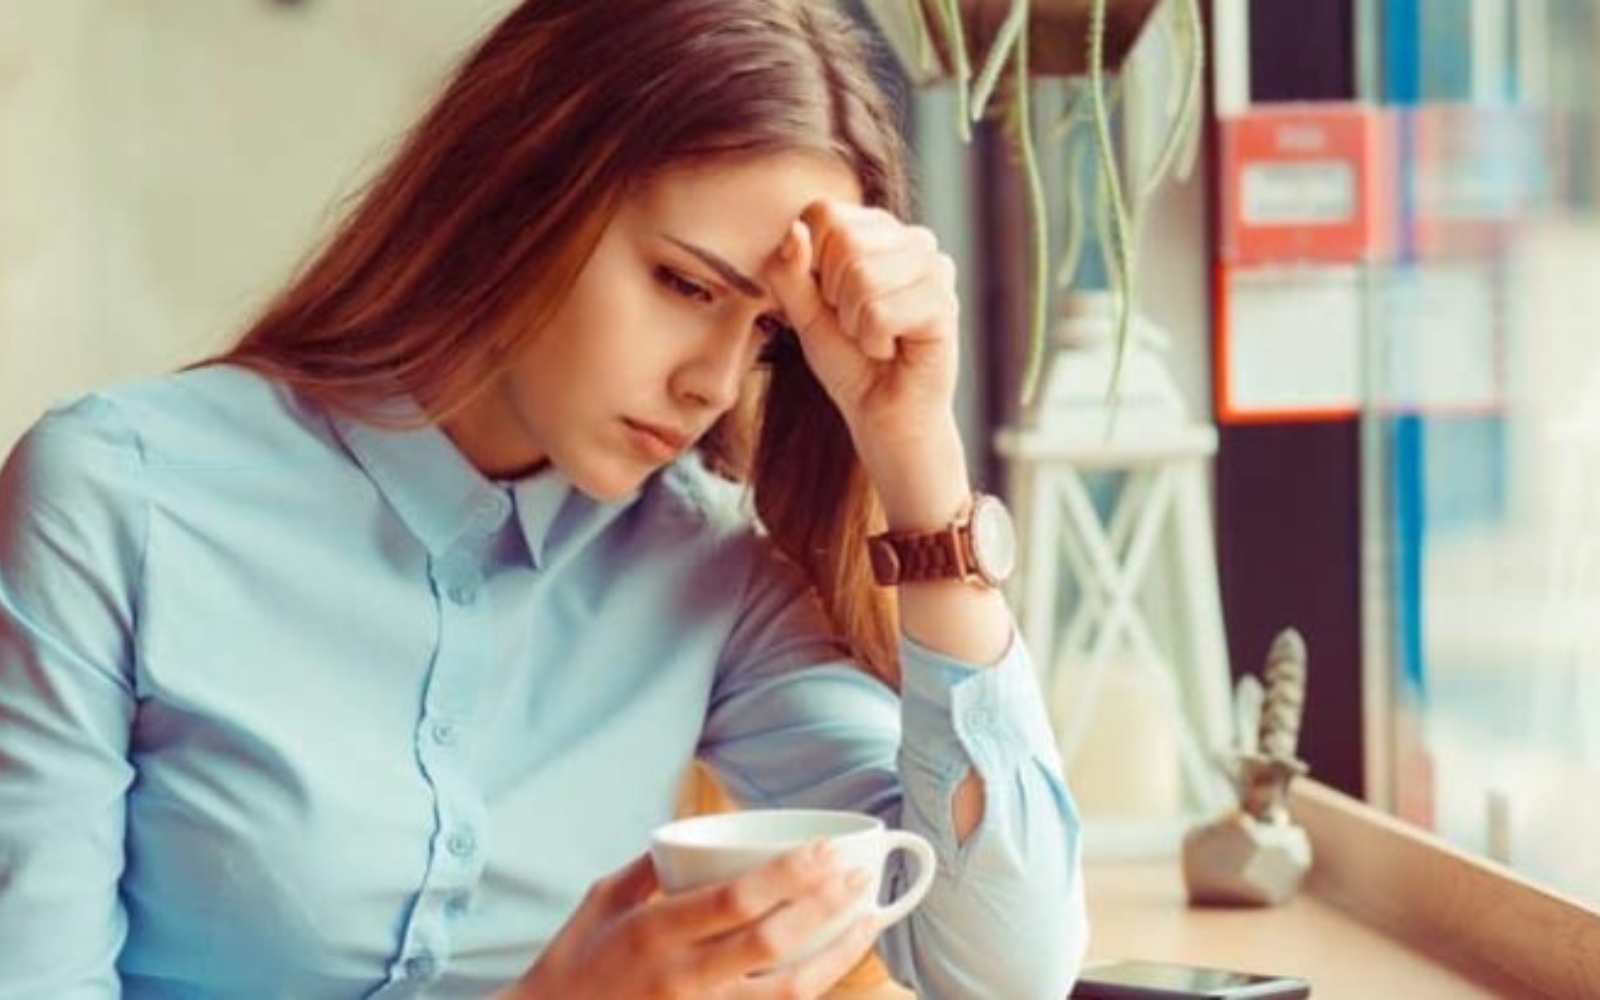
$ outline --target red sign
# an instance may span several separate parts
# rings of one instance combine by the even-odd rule
[[[1357,103],[1259,105],[1221,122],[1222,176],[1222,259],[1229,264],[1351,262],[1387,257],[1393,244],[1392,117],[1380,109]]]

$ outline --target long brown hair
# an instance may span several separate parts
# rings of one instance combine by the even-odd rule
[[[525,0],[470,53],[440,97],[328,242],[229,351],[214,360],[241,364],[288,384],[327,408],[378,421],[380,404],[397,390],[410,394],[433,421],[446,420],[488,387],[571,286],[629,187],[663,170],[693,161],[804,150],[835,154],[854,170],[866,202],[904,217],[908,197],[901,146],[886,99],[871,78],[864,35],[824,0]],[[715,465],[750,481],[758,514],[778,548],[808,573],[837,629],[863,663],[893,684],[898,674],[893,606],[869,579],[864,542],[878,518],[875,500],[842,420],[804,363],[793,357],[750,381],[745,399],[701,445]]]

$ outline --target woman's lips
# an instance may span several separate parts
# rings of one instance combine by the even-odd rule
[[[653,461],[658,462],[671,461],[686,450],[692,440],[690,436],[666,427],[625,418],[623,422],[628,429],[630,440],[636,449]]]

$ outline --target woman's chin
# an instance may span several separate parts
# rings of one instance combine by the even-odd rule
[[[637,493],[647,478],[655,473],[658,469],[632,465],[625,467],[620,464],[614,466],[577,468],[566,470],[567,477],[574,487],[596,502],[611,503],[627,500]]]

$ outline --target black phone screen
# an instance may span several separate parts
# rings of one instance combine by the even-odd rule
[[[1252,998],[1289,1000],[1310,996],[1309,984],[1300,978],[1259,974],[1179,964],[1138,961],[1125,961],[1086,968],[1070,996],[1082,1000],[1244,1000]]]

